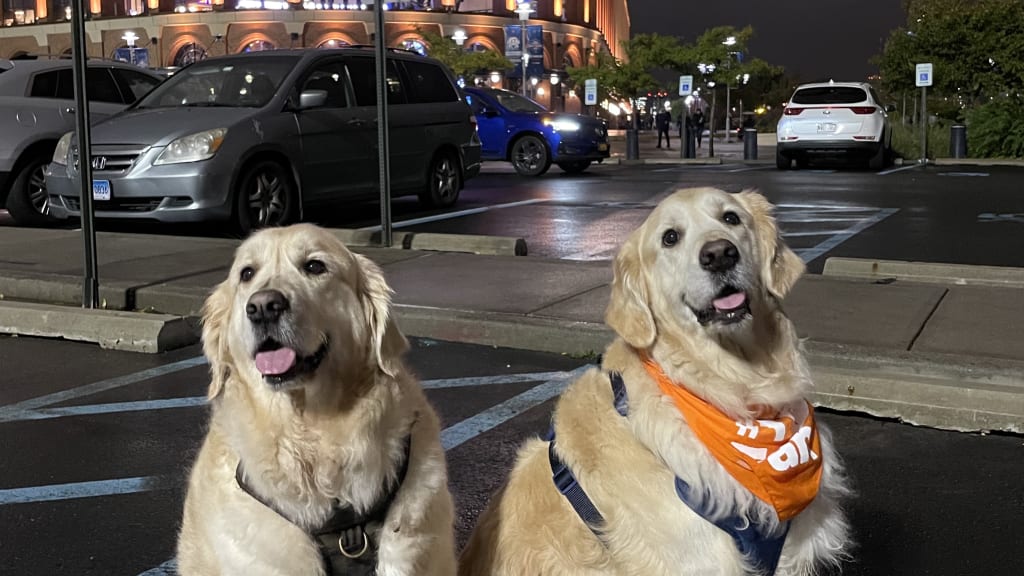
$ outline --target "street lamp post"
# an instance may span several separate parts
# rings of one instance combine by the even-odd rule
[[[521,78],[522,92],[523,97],[528,96],[527,77],[527,71],[529,59],[529,55],[527,47],[527,24],[529,17],[533,10],[529,1],[524,1],[519,3],[516,12],[518,13],[521,24],[520,28],[521,34],[521,62],[522,74]]]
[[[726,81],[726,107],[725,114],[726,127],[725,143],[731,143],[731,107],[730,98],[731,86],[728,78]],[[736,40],[735,36],[729,36],[721,43],[726,46],[730,47],[736,44]],[[726,68],[728,69],[731,62],[731,55],[734,53],[730,51],[727,54]]]
[[[709,116],[709,157],[714,157],[715,120],[716,104],[716,98],[715,81],[707,81],[707,86],[711,89],[712,99],[711,108]],[[697,67],[701,74],[706,75],[713,74],[716,69],[715,63],[708,64],[704,63],[699,63]]]

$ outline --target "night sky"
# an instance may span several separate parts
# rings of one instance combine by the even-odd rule
[[[741,28],[749,24],[754,28],[754,36],[750,43],[750,55],[784,67],[804,80],[833,78],[837,81],[862,80],[878,71],[868,60],[881,51],[884,40],[891,30],[904,24],[906,19],[901,0],[712,0],[702,2],[685,2],[681,0],[628,0],[631,18],[631,33],[657,33],[683,37],[685,42],[692,43],[704,30],[721,25],[730,25]]]

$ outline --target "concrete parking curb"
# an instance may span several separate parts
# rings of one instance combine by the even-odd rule
[[[633,160],[612,157],[604,160],[602,164],[619,165],[714,165],[723,164],[722,157],[704,158],[644,158]]]
[[[828,257],[825,262],[822,274],[826,276],[869,278],[870,279],[892,279],[921,282],[961,285],[975,285],[1024,288],[1024,268],[900,261],[836,257]]]
[[[991,431],[1024,432],[1024,363],[948,355],[928,355],[917,353],[891,353],[879,350],[810,342],[807,346],[807,358],[814,375],[815,389],[811,397],[818,406],[844,411],[858,411],[915,424],[962,431]],[[599,354],[615,335],[603,324],[513,314],[473,312],[424,307],[399,305],[396,312],[402,329],[407,335],[444,340],[516,348],[585,357]]]
[[[485,255],[516,256],[526,256],[528,251],[525,239],[512,237],[437,233],[422,233],[395,231],[392,236],[392,248],[411,250],[461,252]],[[345,229],[331,229],[333,233],[348,246],[361,247],[381,247],[381,232],[377,230]]]
[[[96,309],[89,309],[47,304],[5,301],[0,303],[0,333],[48,337],[58,337],[71,340],[97,343],[103,348],[136,352],[159,353],[194,344],[200,337],[195,321],[179,316]]]

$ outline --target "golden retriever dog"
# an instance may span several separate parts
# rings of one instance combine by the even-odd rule
[[[617,255],[606,321],[618,335],[603,354],[602,368],[588,371],[562,394],[553,412],[551,441],[531,440],[522,447],[510,476],[480,518],[459,562],[463,576],[736,575],[762,574],[807,575],[836,566],[849,554],[849,528],[840,504],[849,491],[828,432],[813,422],[813,409],[803,400],[812,382],[795,331],[779,302],[804,271],[804,262],[781,241],[769,202],[754,190],[735,193],[703,188],[680,190],[665,199],[629,237]]]
[[[382,576],[454,575],[456,571],[452,504],[437,416],[402,357],[408,346],[390,314],[391,291],[376,264],[350,251],[327,230],[306,224],[259,231],[239,246],[228,278],[215,288],[203,308],[203,347],[211,367],[209,429],[191,472],[178,543],[179,572],[184,576],[375,574]]]

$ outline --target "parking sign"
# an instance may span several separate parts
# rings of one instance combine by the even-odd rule
[[[922,63],[916,65],[915,78],[917,87],[923,87],[932,86],[933,80],[933,65],[930,63]]]
[[[687,96],[692,93],[693,77],[692,75],[682,75],[679,79],[679,96]]]
[[[585,79],[585,99],[584,101],[585,105],[597,105],[597,79]]]

